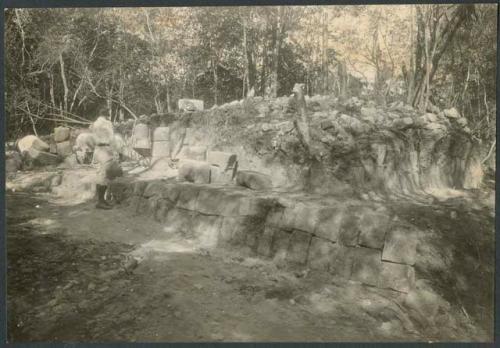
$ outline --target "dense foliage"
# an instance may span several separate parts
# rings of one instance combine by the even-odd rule
[[[143,114],[174,112],[179,98],[200,98],[209,107],[242,98],[249,94],[273,97],[290,94],[294,83],[304,82],[307,94],[363,95],[383,103],[401,100],[421,109],[429,109],[433,104],[442,107],[456,106],[469,120],[475,137],[490,142],[494,139],[496,56],[496,5],[418,5],[414,6],[347,6],[190,8],[10,9],[5,12],[6,106],[8,139],[27,133],[47,133],[54,125],[64,123],[75,126],[87,124],[99,114],[109,115],[112,120],[131,118]]]

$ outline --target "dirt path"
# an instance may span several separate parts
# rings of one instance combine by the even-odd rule
[[[226,251],[209,251],[198,248],[195,240],[164,231],[165,227],[143,216],[135,216],[126,209],[107,211],[95,210],[92,203],[69,206],[54,200],[50,195],[16,193],[7,195],[8,305],[8,323],[9,341],[225,341],[420,341],[435,340],[431,329],[418,332],[406,313],[396,302],[399,293],[359,285],[351,282],[335,283],[325,275],[279,269],[275,264],[254,258],[242,250]],[[462,334],[458,328],[452,335],[459,339]]]

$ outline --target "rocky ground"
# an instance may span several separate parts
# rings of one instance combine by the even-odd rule
[[[143,341],[388,341],[489,340],[492,334],[493,217],[488,209],[471,211],[460,201],[418,207],[412,204],[397,204],[402,215],[428,227],[436,248],[453,243],[453,251],[465,253],[463,261],[450,259],[452,273],[447,274],[437,267],[418,271],[420,275],[442,285],[442,295],[451,303],[445,324],[432,327],[418,319],[418,315],[401,306],[400,296],[397,292],[362,286],[353,282],[336,282],[325,274],[278,268],[275,264],[255,258],[241,250],[224,250],[210,251],[199,248],[196,241],[164,230],[165,226],[145,217],[132,215],[129,210],[117,208],[111,211],[95,211],[92,202],[76,204],[55,199],[52,194],[15,192],[7,194],[8,308],[8,337],[11,342],[34,341]],[[456,287],[455,277],[461,279],[462,286]],[[474,289],[476,283],[484,285]]]

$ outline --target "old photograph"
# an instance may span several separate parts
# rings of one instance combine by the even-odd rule
[[[494,331],[497,4],[466,4],[179,7],[10,8],[4,11],[5,181],[6,225],[5,229],[7,341],[11,343],[36,342],[493,342]]]

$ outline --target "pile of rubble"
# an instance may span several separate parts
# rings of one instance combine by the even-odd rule
[[[204,110],[202,104],[189,100],[184,102],[189,108],[189,112],[178,115],[152,115],[114,125],[115,131],[114,141],[117,152],[135,160],[142,158],[150,160],[145,166],[160,176],[171,177],[180,173],[180,179],[198,183],[217,182],[243,182],[248,175],[241,174],[239,180],[235,180],[237,171],[246,171],[266,182],[262,187],[282,186],[289,184],[308,186],[314,191],[333,192],[341,185],[347,185],[361,192],[397,192],[405,194],[428,192],[444,188],[475,189],[481,185],[483,175],[478,144],[471,135],[467,120],[455,108],[440,110],[431,104],[426,112],[421,112],[399,101],[386,106],[357,98],[341,99],[331,96],[306,97],[308,125],[311,136],[309,154],[301,144],[294,123],[298,111],[290,107],[292,96],[272,99],[252,97]],[[28,136],[18,142],[21,157],[45,164],[55,163],[65,157],[78,158],[72,162],[86,163],[95,145],[89,130],[70,132],[67,128],[58,127],[51,136],[49,145],[33,136]],[[19,169],[19,156],[8,153],[8,169]],[[233,163],[228,167],[229,157]]]

